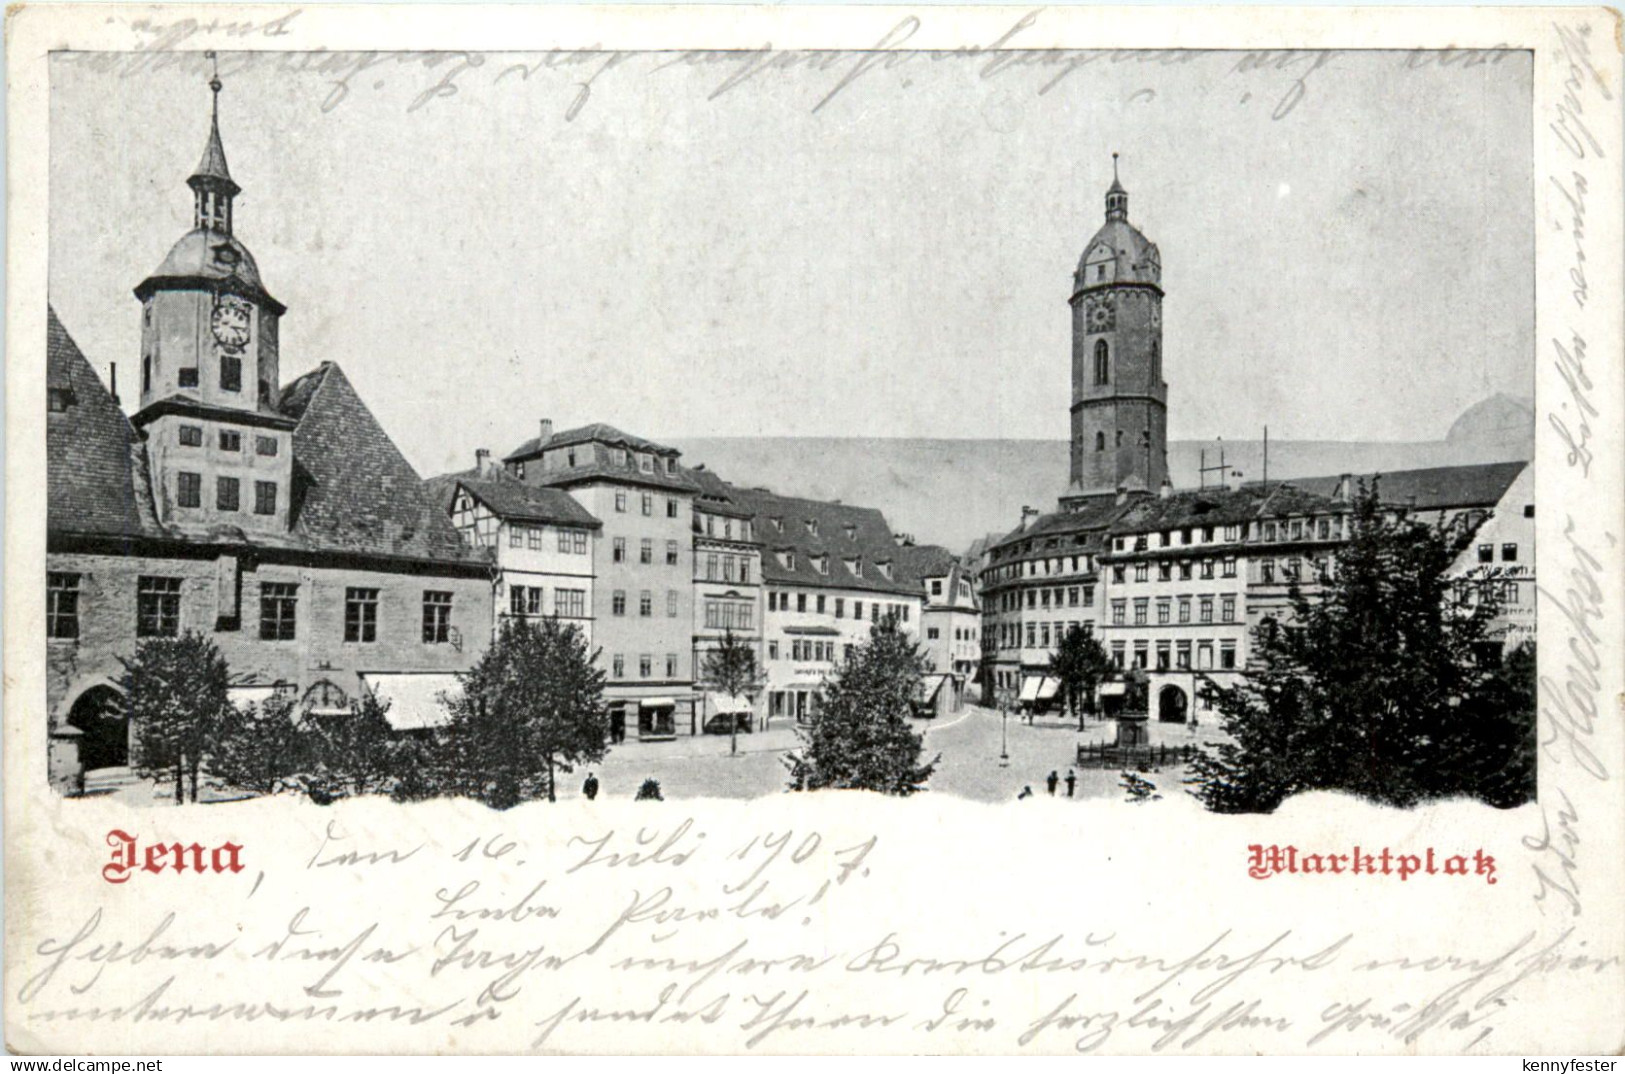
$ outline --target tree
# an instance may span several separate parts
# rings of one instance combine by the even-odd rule
[[[760,688],[762,679],[754,651],[748,643],[738,638],[728,628],[720,645],[707,653],[701,669],[702,684],[708,688],[733,697],[746,697],[753,701]],[[730,713],[730,755],[737,755],[737,717]]]
[[[1465,536],[1451,540],[1429,527],[1382,507],[1377,484],[1361,487],[1352,507],[1350,540],[1339,550],[1335,571],[1317,593],[1307,594],[1295,582],[1290,589],[1291,620],[1282,628],[1268,621],[1254,632],[1255,666],[1232,688],[1207,683],[1231,741],[1200,752],[1192,766],[1191,791],[1216,812],[1268,812],[1293,793],[1319,789],[1347,791],[1372,801],[1404,807],[1437,797],[1468,795],[1511,806],[1533,794],[1533,658],[1516,657],[1506,669],[1484,665],[1479,655],[1500,648],[1486,633],[1498,607],[1494,573],[1462,582],[1447,575]]]
[[[314,716],[307,715],[302,726],[301,758],[304,762],[296,782],[315,803],[327,804],[340,798],[392,791],[402,771],[415,760],[410,750],[403,750],[395,741],[386,716],[388,704],[365,691],[347,714]]]
[[[872,626],[870,639],[854,648],[826,683],[822,702],[807,725],[796,729],[802,747],[787,758],[792,790],[859,789],[904,796],[923,790],[940,756],[922,764],[923,738],[909,726],[914,704],[930,665],[923,653],[900,629],[895,616],[889,616]]]
[[[284,696],[273,696],[261,704],[241,710],[228,703],[219,713],[210,734],[210,770],[212,775],[232,786],[263,795],[278,793],[295,784],[297,774],[306,766],[306,737],[293,720],[294,699]]]
[[[602,761],[609,724],[603,698],[604,672],[596,666],[579,631],[550,617],[537,623],[505,620],[496,641],[466,675],[461,676],[462,695],[447,700],[451,718],[440,736],[434,766],[440,791],[474,798],[501,810],[543,796],[556,802],[556,773],[569,773],[577,763]]]
[[[1092,710],[1094,692],[1099,683],[1108,677],[1112,669],[1110,658],[1098,639],[1078,625],[1073,625],[1063,635],[1055,652],[1050,659],[1049,674],[1059,681],[1069,713],[1079,720],[1079,731],[1083,730],[1083,712],[1088,709]]]
[[[124,668],[124,686],[136,740],[134,767],[139,774],[157,780],[173,778],[177,805],[184,801],[184,776],[191,773],[191,801],[196,801],[199,768],[211,731],[229,704],[227,663],[213,642],[201,634],[189,631],[179,637],[147,639],[139,644],[133,658],[119,658]]]

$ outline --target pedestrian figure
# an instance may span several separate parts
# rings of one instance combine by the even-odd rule
[[[589,801],[595,800],[597,794],[599,789],[599,782],[595,775],[589,772],[583,785],[583,793]]]
[[[1074,792],[1077,781],[1075,770],[1070,770],[1065,780],[1066,786],[1066,794],[1068,798],[1074,797]]]
[[[1050,796],[1054,796],[1059,782],[1059,777],[1056,771],[1052,770],[1046,778],[1047,789]]]
[[[1026,785],[1018,795],[1018,800],[1021,800],[1032,797],[1033,795],[1030,785]]]

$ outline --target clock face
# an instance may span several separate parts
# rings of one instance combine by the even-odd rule
[[[211,328],[214,336],[222,349],[232,353],[240,353],[250,340],[252,306],[243,299],[224,294],[217,301],[211,319]]]
[[[1114,324],[1114,307],[1109,295],[1091,298],[1086,309],[1087,324],[1089,332],[1101,332],[1111,330]]]

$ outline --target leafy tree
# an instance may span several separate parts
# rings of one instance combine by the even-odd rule
[[[447,702],[451,717],[439,740],[432,767],[437,771],[440,792],[473,797],[498,810],[541,797],[556,801],[556,773],[569,773],[577,763],[598,762],[605,756],[608,722],[603,697],[604,672],[596,666],[579,631],[550,617],[537,623],[505,620],[496,641],[462,679],[463,693]]]
[[[124,686],[136,739],[133,768],[141,775],[158,781],[173,777],[176,803],[184,802],[184,777],[190,772],[190,798],[196,802],[199,770],[212,730],[228,705],[228,665],[213,642],[203,635],[189,631],[179,637],[149,639],[140,643],[132,659],[119,658],[124,668]]]
[[[662,789],[659,782],[651,777],[643,780],[635,794],[634,801],[641,801],[650,800],[657,801],[663,801]]]
[[[1083,730],[1083,712],[1092,709],[1094,692],[1099,683],[1108,678],[1112,670],[1112,664],[1104,647],[1096,637],[1074,624],[1065,632],[1050,660],[1049,674],[1059,680],[1068,712],[1079,720],[1079,729]]]
[[[930,665],[923,653],[900,629],[895,616],[889,616],[872,626],[870,639],[854,648],[824,687],[823,701],[807,726],[796,728],[802,749],[787,758],[792,790],[859,789],[904,796],[923,790],[940,756],[922,764],[923,738],[909,724],[914,704]]]
[[[750,698],[752,702],[762,683],[762,677],[753,648],[745,641],[737,637],[728,628],[720,645],[707,653],[701,669],[701,681],[705,687],[730,696]],[[730,729],[730,755],[737,755],[737,719],[731,716]]]
[[[404,750],[396,743],[386,716],[388,705],[366,691],[346,715],[307,716],[302,726],[300,755],[304,763],[296,782],[312,800],[324,805],[340,798],[392,791],[399,777],[416,759],[411,750]]]
[[[1192,791],[1211,809],[1224,812],[1269,812],[1292,794],[1315,789],[1344,790],[1376,802],[1406,807],[1428,799],[1461,794],[1511,806],[1533,792],[1533,657],[1517,656],[1505,669],[1485,668],[1478,654],[1499,647],[1486,634],[1498,607],[1493,573],[1463,585],[1447,575],[1463,537],[1453,542],[1426,525],[1382,508],[1376,483],[1361,487],[1351,509],[1351,537],[1338,552],[1335,572],[1315,594],[1293,584],[1289,592],[1291,619],[1285,628],[1266,621],[1254,634],[1255,667],[1233,688],[1208,683],[1230,741],[1200,752],[1192,766]],[[1478,590],[1478,600],[1463,599],[1469,590]]]
[[[210,734],[209,767],[212,775],[232,786],[264,795],[274,794],[295,785],[296,776],[306,765],[306,736],[296,725],[293,717],[294,701],[290,697],[274,696],[261,704],[241,709],[228,703],[218,714]]]

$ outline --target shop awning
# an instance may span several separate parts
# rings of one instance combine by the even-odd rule
[[[228,699],[233,706],[240,710],[246,710],[250,705],[262,710],[265,703],[278,694],[279,687],[272,685],[249,685],[228,687],[227,692]]]
[[[751,702],[746,698],[740,696],[715,693],[707,693],[706,702],[709,709],[713,714],[742,713],[749,713],[753,711]]]
[[[417,730],[440,726],[447,721],[449,714],[439,698],[442,693],[455,697],[461,694],[461,688],[456,675],[447,673],[361,673],[363,689],[370,690],[376,699],[387,704],[386,720],[393,730],[402,731]]]
[[[1049,700],[1054,698],[1058,692],[1061,684],[1058,679],[1051,677],[1045,677],[1040,685],[1037,696],[1037,700]]]
[[[1120,696],[1126,694],[1126,684],[1121,682],[1107,682],[1100,685],[1098,689],[1099,695],[1103,697],[1108,696]]]
[[[643,698],[639,702],[640,708],[645,710],[666,708],[675,709],[677,703],[674,698],[666,697]]]
[[[1018,700],[1022,702],[1031,702],[1037,700],[1039,690],[1043,681],[1043,677],[1037,676],[1029,676],[1024,678]]]

